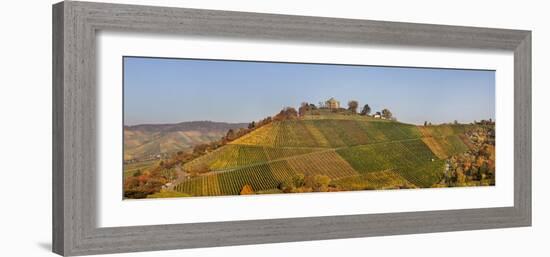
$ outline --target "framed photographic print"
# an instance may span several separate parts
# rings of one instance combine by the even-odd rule
[[[78,255],[405,234],[525,226],[531,226],[531,31],[374,21],[66,1],[53,6],[53,147],[53,251],[62,255]]]

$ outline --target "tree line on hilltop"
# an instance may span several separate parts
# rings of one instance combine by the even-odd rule
[[[328,107],[322,106],[318,107],[314,104],[306,102],[303,102],[300,106],[297,113],[300,117],[309,113],[313,115],[319,115],[320,113],[314,111],[321,109],[329,109],[335,113],[340,113],[353,115],[357,114],[363,116],[377,116],[382,117],[386,119],[391,119],[396,120],[392,113],[389,109],[385,108],[372,114],[372,108],[366,103],[358,113],[359,106],[359,102],[355,100],[350,100],[348,103],[348,107],[346,108],[331,109]],[[284,109],[294,109],[291,107],[287,107]],[[295,110],[292,112],[296,112]]]

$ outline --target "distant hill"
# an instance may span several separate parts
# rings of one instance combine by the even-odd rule
[[[448,156],[468,151],[469,146],[464,134],[470,125],[458,125],[420,126],[356,115],[327,114],[314,116],[306,116],[296,120],[275,121],[259,128],[209,153],[184,164],[183,169],[190,173],[207,167],[211,172],[183,182],[175,186],[174,190],[194,196],[223,195],[237,195],[245,185],[250,185],[255,192],[276,192],[282,183],[290,183],[297,174],[329,176],[332,184],[349,190],[424,187],[430,187],[439,182],[445,171],[445,160]]]
[[[160,154],[170,153],[190,149],[197,144],[208,143],[219,139],[226,134],[229,129],[236,129],[246,127],[247,123],[230,123],[206,121],[192,121],[190,122],[184,122],[173,124],[144,124],[124,127],[124,159],[126,160],[151,158]]]

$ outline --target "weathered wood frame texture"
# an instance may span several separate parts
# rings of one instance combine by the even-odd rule
[[[53,5],[53,251],[62,255],[78,255],[251,244],[435,232],[531,226],[531,31],[465,27],[374,21],[190,9],[66,1]],[[514,157],[514,207],[337,216],[185,224],[104,228],[96,227],[96,84],[96,32],[101,30],[164,33],[199,36],[236,37],[246,39],[255,39],[356,44],[375,44],[493,50],[508,50],[514,52],[514,118]]]

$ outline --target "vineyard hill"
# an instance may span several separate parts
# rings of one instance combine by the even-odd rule
[[[358,115],[338,115],[307,116],[296,120],[275,121],[260,127],[226,145],[193,160],[183,165],[183,170],[189,173],[206,168],[211,171],[207,174],[186,180],[174,187],[175,191],[196,196],[227,195],[239,194],[244,185],[250,185],[254,191],[263,193],[276,192],[282,183],[290,182],[297,174],[329,176],[332,184],[352,190],[364,189],[415,188],[431,187],[439,181],[445,171],[445,159],[452,155],[467,151],[469,147],[465,132],[469,125],[453,125],[419,126]]]

